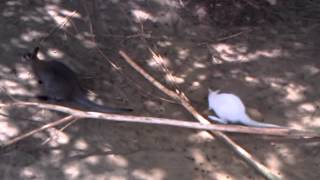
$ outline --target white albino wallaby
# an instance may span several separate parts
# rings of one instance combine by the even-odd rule
[[[246,114],[246,110],[244,105],[239,97],[233,94],[225,93],[223,93],[219,94],[219,90],[215,91],[209,89],[208,100],[209,110],[212,110],[211,109],[215,112],[218,117],[212,115],[208,116],[210,120],[216,121],[220,123],[226,124],[229,123],[238,123],[249,126],[260,127],[280,128],[281,126],[276,125],[272,124],[258,122],[254,120],[253,120]]]

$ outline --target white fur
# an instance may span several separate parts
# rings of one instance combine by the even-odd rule
[[[219,94],[220,90],[214,91],[213,92],[210,88],[209,90],[208,99],[209,110],[213,110],[218,117],[214,116],[207,116],[212,120],[221,123],[225,124],[230,123],[240,123],[244,125],[258,127],[281,127],[276,125],[272,124],[263,123],[253,120],[246,114],[246,110],[244,105],[239,97],[233,94],[225,93],[223,93]]]

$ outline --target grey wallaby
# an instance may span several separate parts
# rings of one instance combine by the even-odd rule
[[[109,112],[127,112],[132,111],[132,109],[122,108],[115,108],[109,107],[102,105],[97,104],[91,101],[87,97],[87,91],[81,85],[79,81],[75,72],[64,64],[58,61],[53,60],[49,61],[43,61],[39,60],[37,56],[40,47],[36,47],[32,53],[26,53],[23,57],[25,60],[31,63],[32,69],[39,83],[42,90],[45,95],[38,96],[45,99],[56,101],[60,101],[71,102],[79,105],[84,108],[88,108],[94,111],[111,113]]]

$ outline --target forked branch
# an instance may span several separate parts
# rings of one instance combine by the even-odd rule
[[[160,125],[174,126],[177,127],[194,129],[203,130],[209,130],[229,132],[255,134],[276,136],[280,136],[288,138],[293,138],[316,137],[320,137],[320,135],[312,132],[305,132],[288,129],[270,128],[257,128],[241,126],[233,125],[225,125],[209,124],[207,125],[196,122],[192,122],[180,120],[172,119],[151,117],[111,114],[104,113],[83,111],[64,106],[57,105],[53,104],[40,103],[34,102],[16,102],[12,103],[1,104],[0,107],[30,106],[34,106],[40,108],[62,112],[63,112],[69,115],[64,118],[48,123],[40,127],[18,136],[7,142],[2,145],[7,146],[15,143],[33,135],[34,134],[49,128],[57,126],[63,123],[69,122],[75,119],[80,119],[87,118],[104,120],[111,121],[121,122],[138,123]]]

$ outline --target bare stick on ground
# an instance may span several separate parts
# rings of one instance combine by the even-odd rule
[[[125,52],[120,50],[119,53],[122,58],[137,71],[155,86],[164,93],[181,103],[185,108],[188,111],[201,123],[204,124],[210,124],[210,122],[199,113],[190,103],[190,102],[186,96],[181,92],[178,94],[171,90],[167,88],[149,74],[132,60]],[[211,131],[209,132],[217,137],[226,144],[237,154],[266,178],[272,180],[280,179],[280,177],[274,174],[266,167],[262,164],[255,160],[254,157],[245,150],[240,146],[238,145],[226,135],[221,132],[215,131]]]
[[[257,128],[241,126],[233,125],[203,124],[196,122],[191,122],[180,120],[162,118],[150,117],[138,116],[124,115],[82,111],[75,109],[63,106],[53,104],[49,104],[33,102],[18,102],[16,103],[8,103],[0,105],[0,107],[32,106],[62,112],[70,115],[65,118],[60,119],[30,131],[15,138],[5,143],[4,143],[3,147],[13,144],[34,134],[49,128],[60,125],[60,124],[70,122],[76,119],[80,119],[87,118],[104,120],[111,121],[122,122],[139,123],[159,125],[165,125],[178,127],[182,128],[186,128],[202,130],[211,130],[229,132],[245,133],[276,136],[280,136],[288,138],[293,138],[316,137],[320,137],[320,134],[315,133],[311,132],[306,132],[288,129],[272,128]]]

